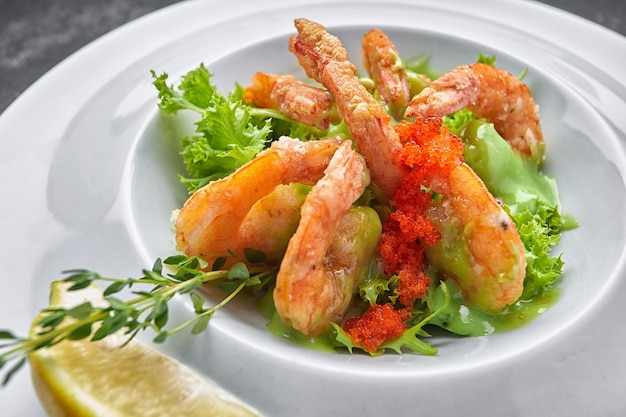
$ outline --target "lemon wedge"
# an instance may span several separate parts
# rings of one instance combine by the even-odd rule
[[[143,417],[158,416],[221,416],[258,416],[260,415],[220,388],[212,381],[198,374],[183,364],[158,352],[140,341],[134,339],[121,348],[126,339],[123,334],[115,334],[97,342],[92,342],[87,339],[72,341],[66,340],[51,347],[30,353],[29,358],[34,387],[43,406],[50,416],[139,416]],[[53,282],[51,286],[50,306],[69,308],[89,300],[96,306],[102,299],[102,291],[94,285],[82,290],[69,292],[65,283]],[[34,325],[31,334],[37,331]]]

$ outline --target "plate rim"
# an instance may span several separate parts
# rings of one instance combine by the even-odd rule
[[[192,12],[195,8],[202,9],[209,7],[209,2],[203,2],[199,0],[192,0],[168,6],[124,25],[80,49],[58,64],[33,84],[8,106],[0,116],[0,135],[6,130],[11,128],[13,118],[17,118],[19,114],[35,100],[36,96],[51,89],[49,84],[55,82],[74,66],[81,65],[100,49],[108,49],[111,44],[119,42],[131,34],[142,31],[146,27],[156,26],[162,21],[168,19],[171,14],[184,15]],[[593,35],[586,35],[604,38],[607,42],[617,44],[626,51],[626,38],[594,23],[540,3],[514,0],[508,0],[509,7],[533,10],[538,11],[531,13],[544,13],[538,10],[543,10],[550,15],[560,16],[559,21],[578,27],[582,25],[593,31]],[[419,7],[429,2],[423,2],[395,1],[396,2],[372,1],[367,4],[396,4]],[[311,0],[297,2],[300,5],[308,5],[324,3],[331,3],[331,1],[316,2]],[[493,5],[498,0],[480,0],[481,4]],[[296,2],[280,1],[281,5],[295,5]],[[357,0],[342,1],[347,4],[357,3]],[[187,30],[188,34],[193,31],[192,25]],[[497,6],[507,9],[499,1]],[[453,3],[449,1],[442,1],[444,5]],[[246,3],[254,4],[253,0]]]

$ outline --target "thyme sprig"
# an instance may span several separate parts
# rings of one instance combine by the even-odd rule
[[[103,293],[104,303],[95,306],[89,301],[70,308],[51,307],[43,310],[35,324],[38,328],[35,334],[25,338],[16,336],[8,330],[0,330],[0,341],[7,341],[0,345],[0,371],[11,362],[12,367],[7,370],[2,380],[2,386],[6,385],[17,371],[25,364],[29,354],[38,350],[53,346],[64,340],[79,340],[88,338],[95,342],[122,330],[127,337],[126,344],[142,330],[151,329],[157,333],[153,340],[158,343],[165,341],[168,337],[190,326],[192,334],[198,334],[205,330],[214,313],[229,302],[247,287],[262,286],[274,276],[277,267],[261,264],[250,266],[238,261],[225,270],[227,256],[219,257],[214,263],[211,270],[207,270],[208,264],[200,258],[175,255],[162,260],[157,259],[150,270],[144,269],[141,277],[124,279],[107,277],[86,269],[75,269],[64,271],[65,277],[62,281],[69,283],[68,291],[77,291],[88,287],[97,281],[107,283]],[[190,296],[195,315],[176,327],[168,328],[169,312],[168,302],[177,294]],[[214,306],[206,306],[204,297],[193,291],[210,282],[217,284],[218,288],[228,292],[227,296]],[[149,290],[132,290],[134,298],[125,301],[115,296],[123,290],[145,285],[152,286]],[[253,250],[246,250],[246,257],[251,262],[263,261],[263,254]],[[164,265],[170,266],[173,272],[164,272]]]

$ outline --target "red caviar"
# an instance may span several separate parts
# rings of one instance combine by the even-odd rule
[[[426,213],[432,202],[432,195],[429,190],[439,179],[447,177],[452,169],[462,162],[463,143],[443,125],[441,119],[419,119],[413,122],[403,122],[397,125],[396,129],[403,146],[394,156],[395,163],[410,168],[395,193],[392,203],[394,210],[385,221],[379,250],[385,266],[385,274],[390,275],[397,274],[399,279],[398,300],[402,308],[395,308],[389,304],[385,306],[371,306],[363,315],[349,319],[344,328],[354,342],[369,351],[375,351],[383,342],[400,336],[406,327],[403,321],[411,316],[411,310],[415,301],[427,291],[430,280],[425,271],[427,265],[423,243],[434,246],[440,238],[440,233],[432,224]]]
[[[404,320],[407,318],[402,310],[397,310],[390,304],[377,305],[371,305],[369,309],[360,316],[350,318],[346,322],[343,328],[350,336],[353,343],[362,347],[368,351],[373,352],[383,343],[387,340],[392,340],[402,335],[407,326]]]
[[[392,203],[395,209],[389,216],[383,228],[383,236],[380,247],[380,252],[385,264],[385,273],[389,275],[395,273],[399,276],[401,284],[399,291],[400,303],[407,307],[411,307],[416,299],[422,296],[428,288],[429,278],[424,272],[426,264],[422,243],[433,245],[441,238],[440,234],[426,215],[432,201],[432,196],[428,189],[434,180],[447,177],[452,169],[462,162],[463,145],[461,140],[444,127],[441,119],[419,119],[413,122],[402,122],[395,127],[403,147],[394,155],[396,163],[404,165],[410,168],[395,193]]]
[[[428,181],[434,178],[447,177],[450,171],[462,162],[463,144],[459,138],[450,132],[448,128],[442,125],[441,119],[431,118],[433,119],[419,119],[413,122],[403,122],[397,125],[396,130],[404,147],[395,155],[395,161],[418,172]]]

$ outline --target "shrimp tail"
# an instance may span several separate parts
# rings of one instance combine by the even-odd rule
[[[410,88],[405,73],[402,61],[395,46],[385,33],[378,29],[372,29],[365,34],[362,40],[362,52],[364,65],[370,76],[376,84],[376,88],[381,99],[385,102],[389,109],[390,114],[397,120],[401,120],[404,116],[405,111],[410,99]]]

